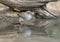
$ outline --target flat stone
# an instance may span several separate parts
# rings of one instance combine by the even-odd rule
[[[56,1],[58,2],[49,2],[46,6],[47,8],[52,10],[59,11],[60,11],[60,1]]]
[[[58,16],[60,15],[60,1],[56,1],[58,2],[49,2],[46,6],[49,11],[55,15]]]

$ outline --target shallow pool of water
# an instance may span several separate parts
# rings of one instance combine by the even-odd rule
[[[33,23],[32,23],[33,25],[26,25],[26,27],[28,27],[28,29],[25,29],[23,28],[24,30],[22,32],[18,30],[19,29],[19,27],[16,27],[16,26],[14,27],[14,25],[11,25],[11,24],[10,25],[6,25],[6,27],[5,26],[3,27],[3,24],[0,24],[0,26],[1,28],[0,28],[0,42],[60,42],[60,19],[50,19],[48,20],[48,19],[47,20],[45,19],[38,20],[38,19],[34,21],[33,21]],[[29,30],[31,30],[31,35],[28,36],[25,36],[25,33],[28,32]],[[2,29],[2,27],[4,28]],[[25,32],[24,30],[26,30]],[[15,29],[18,28],[18,29]],[[1,26],[2,25],[2,27]],[[7,29],[7,28],[9,28]],[[3,22],[2,22],[3,23]],[[5,25],[5,24],[4,24]]]

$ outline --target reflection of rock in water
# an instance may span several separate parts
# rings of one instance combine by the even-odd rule
[[[0,29],[3,29],[10,25],[11,25],[11,23],[19,22],[18,21],[18,19],[14,17],[8,17],[4,16],[6,17],[0,16]]]
[[[4,22],[0,21],[0,42],[15,42],[17,38],[17,33],[15,32],[18,32],[14,29],[14,25],[13,27],[10,23],[7,22]]]
[[[26,26],[24,26],[20,28],[19,26],[20,33],[21,31],[23,33],[25,37],[30,36],[32,32],[30,28]]]
[[[28,28],[32,31],[32,35],[36,35],[39,36],[37,35],[42,36],[47,36],[47,34],[50,36],[56,37],[60,37],[60,25],[59,27],[60,23],[60,19],[52,20],[39,19],[41,20],[36,19],[38,20],[33,21],[32,25],[33,24],[32,26],[31,23],[26,25],[28,27],[30,27]],[[8,34],[8,32],[12,33],[14,31],[15,33],[16,30],[14,26],[10,24],[13,23],[14,21],[14,23],[19,21],[15,20],[18,18],[13,18],[15,19],[11,18],[13,19],[9,18],[8,19],[6,18],[7,21],[2,21],[0,17],[0,34]],[[23,30],[27,32],[27,29],[25,29]],[[17,28],[20,26],[16,27]],[[4,18],[3,20],[5,20]],[[3,32],[5,33],[2,33]]]
[[[60,38],[60,19],[55,19],[57,20],[51,20],[47,26],[46,27],[46,31],[49,36],[57,38]]]
[[[58,20],[38,20],[34,21],[34,24],[32,25],[25,25],[30,28],[28,28],[29,31],[30,29],[32,33],[30,37],[24,38],[25,37],[21,34],[23,33],[20,33],[18,34],[16,29],[14,29],[20,27],[18,26],[19,27],[14,27],[14,26],[10,24],[6,26],[3,27],[3,24],[2,27],[4,28],[0,28],[0,42],[21,42],[19,41],[24,42],[29,42],[27,41],[32,42],[41,42],[39,41],[44,42],[54,42],[52,41],[56,42],[60,42],[60,41],[57,40],[49,37],[47,37],[47,34],[52,36],[56,36],[54,37],[59,36],[60,36],[59,33],[60,35],[60,25],[59,27],[60,23],[60,20],[56,19]],[[27,30],[25,27],[24,31],[26,32],[27,32]],[[54,34],[57,33],[59,35]],[[6,22],[4,25],[7,24]],[[2,23],[3,23],[3,22],[2,21]],[[10,22],[9,21],[9,23],[10,23]],[[0,26],[1,26],[1,25],[0,24]],[[30,39],[29,40],[29,38],[30,38]],[[25,30],[26,30],[26,31],[25,31]]]
[[[44,19],[37,19],[34,21],[34,25],[39,26],[46,26],[48,23],[48,21]]]
[[[10,25],[8,26],[7,26],[3,28],[0,29],[0,33],[2,30],[3,32],[6,31],[13,30],[15,28],[11,25]]]
[[[10,24],[13,22],[17,22],[15,21],[16,19],[17,18],[7,17],[0,16],[0,35],[4,34],[2,35],[7,34],[9,34],[15,32],[16,32],[16,30],[14,26],[15,25]]]
[[[35,20],[33,24],[34,25],[28,25],[24,26],[29,28],[22,28],[24,29],[23,32],[26,31],[27,31],[27,32],[31,30],[31,34],[34,35],[45,36],[47,36],[47,34],[45,30],[47,29],[45,27],[48,23],[48,21],[44,20]]]
[[[31,30],[32,31],[32,35],[40,35],[42,36],[45,35],[43,36],[47,35],[45,31],[45,27],[43,26],[39,27],[34,25],[35,26],[29,25],[28,26]]]

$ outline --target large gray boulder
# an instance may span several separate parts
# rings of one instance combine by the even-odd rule
[[[23,8],[28,9],[27,7],[31,7],[29,8],[33,7],[32,8],[36,7],[40,7],[40,5],[43,5],[47,3],[45,2],[57,1],[55,0],[0,0],[0,3],[2,3],[10,7],[16,9],[20,9],[18,10],[23,9],[25,9]]]

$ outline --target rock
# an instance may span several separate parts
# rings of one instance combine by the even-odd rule
[[[2,4],[6,5],[12,9],[17,11],[22,10],[31,10],[36,8],[42,6],[40,5],[45,5],[47,1],[48,2],[55,1],[57,0],[0,0],[0,3],[4,3]],[[33,9],[31,9],[31,8],[32,8]]]
[[[58,2],[50,2],[46,5],[47,9],[57,16],[58,15],[60,15],[60,1],[56,1]]]
[[[46,6],[47,8],[52,10],[56,10],[60,11],[60,1],[56,1],[58,2],[49,2]]]

